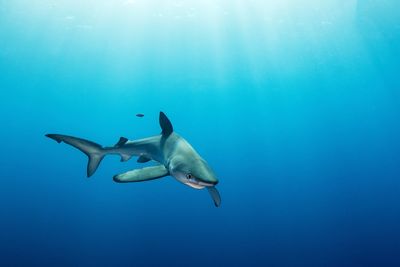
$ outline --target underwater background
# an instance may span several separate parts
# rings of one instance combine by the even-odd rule
[[[272,1],[184,0],[80,1],[0,0],[0,204],[0,266],[386,266],[400,266],[400,2],[396,0],[288,0]],[[133,159],[122,164],[116,156],[106,157],[93,177],[86,178],[87,157],[77,150],[44,137],[45,133],[61,133],[85,138],[103,145],[114,145],[121,136],[136,139],[159,134],[158,111],[165,111],[179,134],[188,140],[213,168],[219,179],[218,188],[222,197],[221,208],[216,208],[206,190],[195,190],[181,184],[171,177],[143,183],[119,184],[112,181],[112,175],[143,166]]]

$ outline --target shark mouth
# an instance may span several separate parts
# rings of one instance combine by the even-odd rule
[[[200,181],[196,179],[187,179],[185,182],[185,184],[193,188],[198,189],[203,189],[205,187],[210,187],[214,186],[214,184],[201,181]]]

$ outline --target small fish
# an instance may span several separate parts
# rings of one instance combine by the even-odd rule
[[[136,116],[142,118],[140,117],[144,117],[144,114],[139,113],[137,114],[136,115]]]

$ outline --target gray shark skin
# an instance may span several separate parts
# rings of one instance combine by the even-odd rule
[[[134,156],[138,157],[138,162],[142,163],[152,161],[158,162],[158,165],[130,171],[113,176],[113,180],[118,183],[139,182],[161,178],[170,175],[180,182],[195,189],[201,189],[206,188],[213,200],[216,207],[219,207],[221,203],[220,195],[215,186],[218,182],[216,176],[208,164],[195,150],[186,140],[173,131],[173,127],[171,123],[164,113],[160,111],[159,122],[162,130],[161,134],[143,139],[133,140],[129,140],[125,137],[121,137],[117,144],[111,147],[104,147],[91,141],[75,137],[58,134],[46,134],[47,137],[53,139],[59,143],[63,142],[77,148],[88,156],[87,175],[88,177],[92,176],[98,167],[102,159],[107,155],[119,155],[121,158],[121,163],[127,161]]]

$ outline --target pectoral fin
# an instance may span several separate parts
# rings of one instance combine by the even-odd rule
[[[221,203],[221,198],[219,193],[217,189],[213,186],[211,187],[207,187],[209,193],[213,200],[216,207],[219,207]]]
[[[143,155],[141,155],[137,160],[138,163],[145,163],[151,160],[151,158],[149,158]]]
[[[162,165],[158,165],[158,166],[147,167],[145,168],[132,170],[125,173],[119,174],[114,176],[113,179],[115,182],[122,183],[135,182],[139,182],[151,180],[163,177],[169,175],[169,173],[167,169]]]

